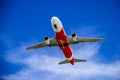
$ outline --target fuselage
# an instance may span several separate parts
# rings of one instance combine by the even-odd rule
[[[56,17],[52,17],[51,22],[53,29],[55,33],[56,37],[55,37],[58,44],[60,48],[63,52],[65,57],[66,57],[67,61],[68,59],[72,65],[74,65],[74,61],[73,54],[72,50],[68,42],[67,43],[67,38],[65,37],[67,37],[62,24],[60,20]]]

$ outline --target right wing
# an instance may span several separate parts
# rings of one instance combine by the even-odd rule
[[[106,40],[103,38],[88,38],[76,37],[76,41],[73,40],[72,36],[68,36],[67,39],[68,43],[70,44],[74,44],[86,42],[102,42]]]
[[[45,41],[40,43],[26,48],[26,50],[36,49],[41,48],[47,47],[48,46],[52,46],[53,47],[58,45],[56,39],[50,39],[50,44],[49,45],[45,43]]]

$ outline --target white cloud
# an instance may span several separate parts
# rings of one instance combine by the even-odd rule
[[[71,64],[59,65],[58,66],[58,62],[62,61],[64,59],[59,58],[56,56],[52,57],[54,56],[47,55],[49,51],[50,53],[51,51],[51,50],[48,49],[49,50],[45,51],[47,49],[42,50],[27,51],[25,50],[25,46],[23,46],[19,48],[8,52],[7,60],[15,64],[23,64],[26,66],[23,68],[19,71],[17,73],[3,76],[1,77],[4,78],[6,80],[40,80],[38,79],[49,80],[47,79],[51,80],[55,79],[62,80],[60,79],[70,80],[79,79],[88,80],[97,78],[97,79],[98,80],[98,78],[103,80],[109,79],[113,80],[114,79],[120,79],[119,75],[120,73],[120,61],[115,61],[117,62],[107,64],[103,63],[97,62],[93,59],[92,58],[94,55],[96,58],[100,58],[95,55],[99,52],[100,45],[97,43],[93,44],[89,44],[81,45],[81,48],[78,48],[74,53],[74,54],[76,57],[77,58],[83,58],[88,59],[88,62],[84,63],[75,63],[75,64],[73,67]],[[52,53],[52,54],[56,54],[55,53],[53,50]],[[40,52],[41,51],[43,52]]]
[[[74,79],[79,80],[113,80],[120,79],[119,75],[120,73],[120,63],[119,59],[117,62],[117,60],[113,63],[104,63],[100,62],[103,58],[100,57],[99,50],[101,45],[98,43],[89,43],[85,44],[76,45],[73,47],[74,57],[76,58],[80,58],[87,59],[88,61],[84,63],[75,63],[75,64],[73,67],[71,64],[59,65],[58,66],[58,62],[63,61],[61,60],[65,59],[62,54],[62,50],[60,53],[58,50],[58,48],[48,49],[50,48],[44,49],[29,51],[27,51],[25,50],[26,46],[26,44],[22,44],[25,46],[22,46],[7,52],[6,60],[14,64],[24,65],[25,66],[21,68],[21,70],[15,73],[7,75],[2,76],[3,79],[8,80],[76,80]],[[100,34],[95,35],[94,31],[95,31],[93,27],[86,27],[82,29],[81,28],[79,32],[80,36],[86,36],[91,37],[89,36],[95,37],[99,35]],[[33,40],[32,42],[34,42]]]

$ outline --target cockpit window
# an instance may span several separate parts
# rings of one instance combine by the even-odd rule
[[[54,28],[57,29],[57,25],[55,24],[54,23]]]

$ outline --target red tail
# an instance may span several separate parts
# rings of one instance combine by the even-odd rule
[[[70,62],[73,66],[74,64],[74,57]]]

